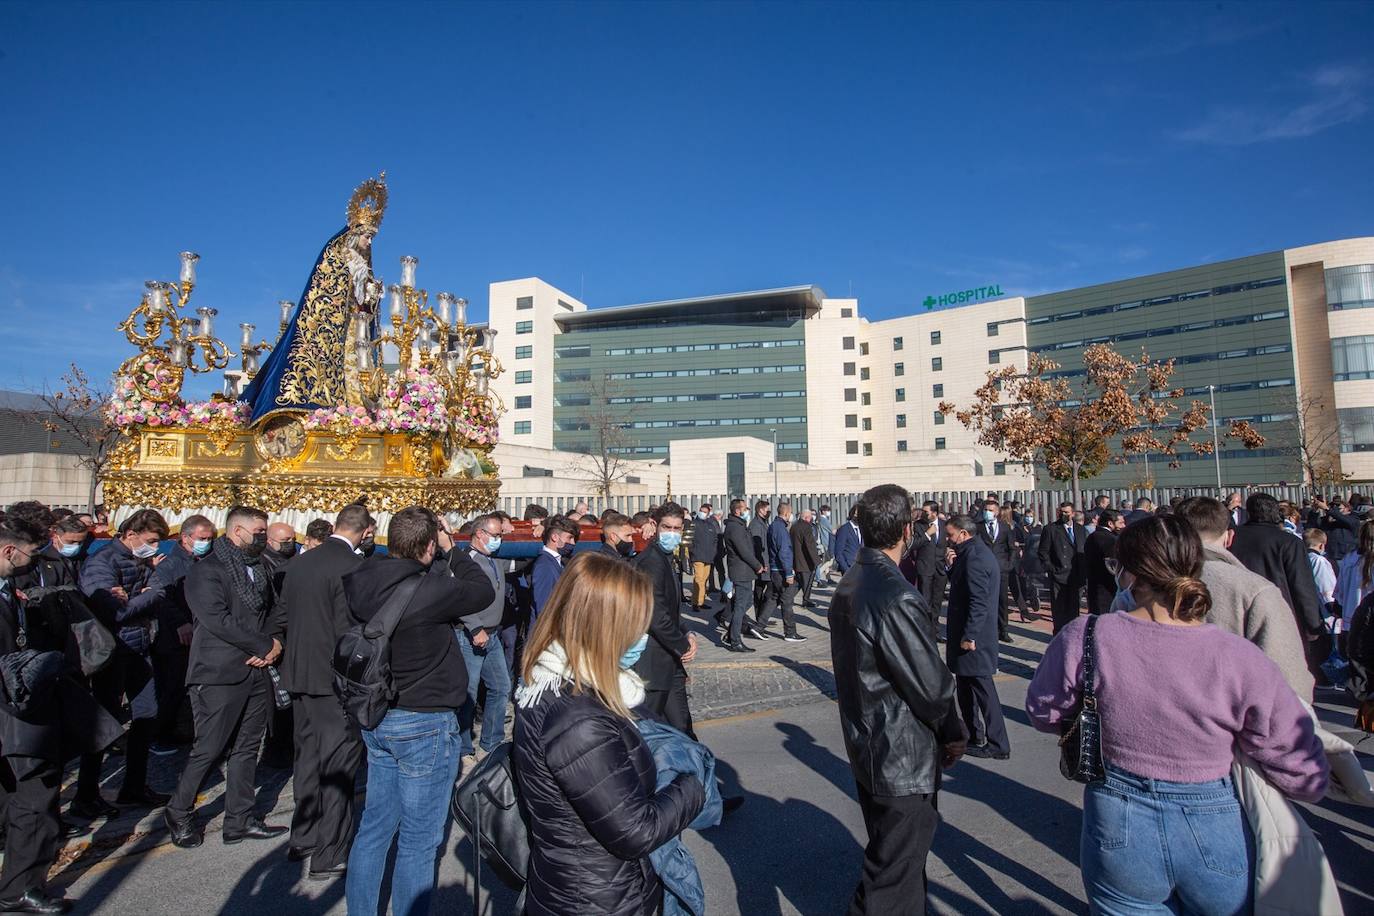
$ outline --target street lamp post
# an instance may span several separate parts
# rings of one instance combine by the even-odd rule
[[[1211,408],[1212,431],[1214,462],[1216,474],[1216,480],[1219,499],[1222,486],[1220,455],[1218,441],[1217,419],[1215,399],[1215,387],[1212,383],[1208,385]]]
[[[772,461],[774,485],[773,501],[775,507],[779,498],[778,487],[777,445],[777,428],[770,428],[770,432],[772,436]]]

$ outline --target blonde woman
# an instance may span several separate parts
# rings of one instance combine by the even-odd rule
[[[644,700],[644,684],[630,669],[644,649],[654,600],[649,577],[621,561],[599,554],[584,552],[570,561],[537,621],[526,647],[514,729],[514,767],[530,842],[526,913],[535,916],[579,916],[590,913],[624,915],[657,913],[664,889],[648,858],[651,852],[683,831],[700,812],[706,799],[703,785],[694,775],[682,774],[656,793],[656,770],[652,754],[636,728],[631,710]]]

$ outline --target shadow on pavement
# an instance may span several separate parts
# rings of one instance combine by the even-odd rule
[[[744,796],[747,819],[727,817],[720,826],[701,832],[700,837],[713,846],[731,871],[736,897],[733,910],[726,901],[708,900],[708,909],[717,913],[732,912],[754,916],[782,916],[781,897],[800,913],[842,913],[852,893],[851,884],[815,881],[815,871],[807,866],[819,854],[825,857],[824,869],[838,868],[841,873],[858,876],[863,852],[845,825],[818,806],[798,798],[779,800],[742,790],[736,770],[718,758],[715,771],[723,783],[722,794]],[[760,824],[770,825],[766,836],[760,834]]]
[[[1022,887],[1071,912],[1083,911],[1083,903],[1042,875],[984,843],[943,819],[935,836],[933,852],[981,899],[974,901],[931,884],[929,892],[933,899],[959,897],[958,913],[976,912],[978,907],[993,913],[1042,912],[1044,906],[1033,901],[1013,899],[1000,887],[996,876],[987,873],[993,869]],[[1015,803],[996,807],[1002,816],[1075,865],[1078,859],[1079,809],[1063,800],[1031,788],[966,760],[946,775],[942,791],[978,800],[1015,799]],[[852,799],[855,793],[850,765],[821,744],[804,728],[782,721],[775,726],[785,735],[783,748],[806,767],[823,776]],[[856,861],[852,873],[857,881],[860,864]],[[836,913],[843,907],[823,911]]]

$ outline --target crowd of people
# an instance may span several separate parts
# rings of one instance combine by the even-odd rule
[[[633,516],[580,504],[564,515],[530,504],[520,522],[500,511],[466,519],[414,506],[391,514],[382,550],[367,506],[353,503],[301,530],[250,505],[181,519],[176,531],[156,509],[138,509],[110,530],[107,518],[20,502],[0,514],[0,822],[6,829],[0,912],[59,913],[70,905],[45,884],[61,841],[126,808],[161,809],[172,843],[190,849],[205,840],[195,803],[213,767],[225,764],[223,843],[286,838],[286,855],[314,881],[343,881],[350,914],[377,914],[388,883],[392,913],[427,913],[454,785],[508,741],[530,852],[526,913],[672,913],[671,901],[701,892],[659,873],[651,856],[689,825],[707,826],[743,803],[721,795],[694,732],[686,682],[699,645],[683,607],[715,623],[723,649],[743,653],[770,637],[800,644],[797,609],[816,607],[813,590],[831,591],[827,613],[840,719],[869,841],[851,913],[916,913],[925,893],[924,863],[935,837],[941,772],[966,755],[1006,761],[1012,751],[994,681],[1014,604],[1023,623],[1049,605],[1055,635],[1029,687],[1025,709],[1035,727],[1058,734],[1078,717],[1090,676],[1101,721],[1101,775],[1085,789],[1082,870],[1094,911],[1116,913],[1171,906],[1190,912],[1236,912],[1255,902],[1255,822],[1245,804],[1369,792],[1357,762],[1312,715],[1313,686],[1344,686],[1366,701],[1374,655],[1374,517],[1364,496],[1294,505],[1260,492],[1119,506],[1061,504],[1053,521],[992,495],[967,506],[917,505],[900,486],[869,489],[837,526],[829,506],[740,499],[690,510],[671,501]],[[385,635],[389,676],[385,715],[362,724],[339,699],[340,646]],[[255,774],[260,759],[291,767],[295,805],[290,825],[269,824],[257,811]],[[148,786],[148,759],[190,747],[172,795]],[[122,777],[111,801],[100,778],[106,755],[123,753]],[[537,552],[502,550],[519,528],[537,542]],[[71,803],[60,809],[64,771],[77,764]]]

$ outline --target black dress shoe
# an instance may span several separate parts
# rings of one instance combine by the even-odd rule
[[[59,821],[59,836],[63,841],[74,839],[91,833],[93,828],[90,824],[80,824],[63,821]]]
[[[753,625],[750,625],[743,628],[743,635],[756,640],[769,640],[771,637],[766,630]]]
[[[145,786],[140,789],[130,790],[122,790],[116,797],[116,803],[122,805],[153,808],[164,807],[171,799],[171,795],[157,792]]]
[[[168,828],[173,844],[180,848],[194,848],[200,846],[203,841],[203,836],[190,817],[179,819],[173,816],[170,811],[164,811],[164,820]]]
[[[751,653],[757,650],[745,644],[741,641],[740,643],[735,643],[727,640],[721,644],[729,651],[737,653]]]
[[[1013,638],[1009,635],[1005,634],[998,637],[1000,642],[1009,644],[1013,642]]]
[[[336,865],[319,869],[309,869],[307,876],[310,880],[321,881],[331,880],[345,877],[347,872],[347,864],[341,863]]]
[[[0,912],[6,913],[49,914],[60,914],[68,912],[72,906],[71,901],[61,897],[54,897],[41,888],[27,890],[20,898],[0,900]]]
[[[313,849],[294,846],[288,846],[287,851],[287,857],[288,861],[296,862],[308,860],[313,853]]]
[[[242,830],[232,832],[227,829],[223,831],[222,838],[224,844],[231,845],[246,839],[272,839],[287,833],[290,828],[283,826],[269,826],[261,818],[250,818]]]
[[[120,814],[120,809],[98,796],[90,799],[76,798],[67,809],[70,815],[88,819],[105,818],[115,817]]]
[[[995,752],[986,744],[976,746],[971,746],[967,748],[965,755],[978,758],[1000,760],[1007,760],[1010,756],[1009,752]]]

